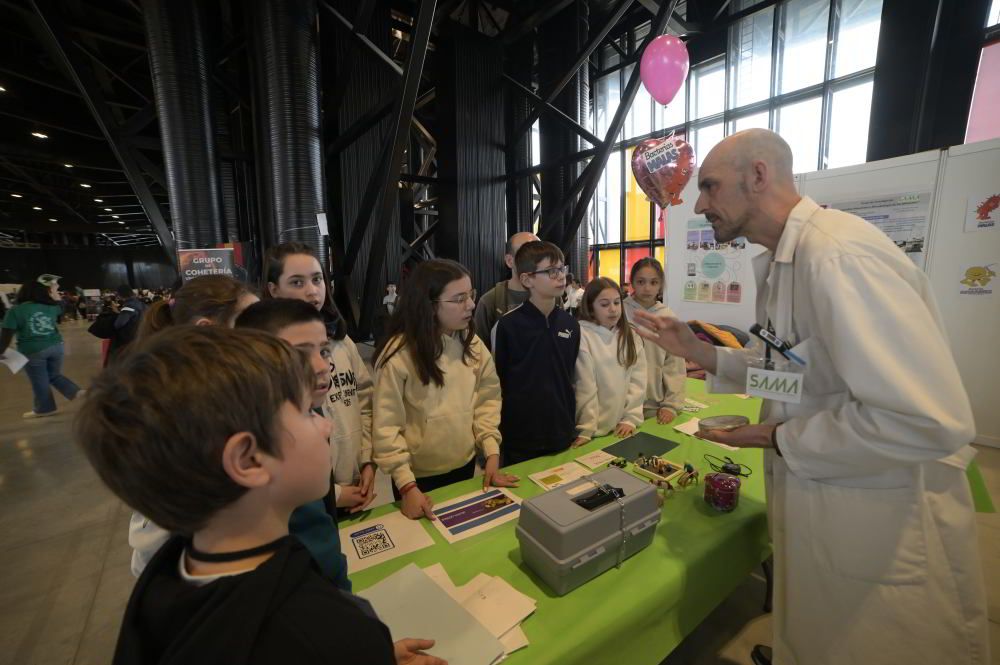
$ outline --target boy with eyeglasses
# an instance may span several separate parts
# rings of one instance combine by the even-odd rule
[[[494,330],[493,345],[495,362],[502,389],[502,404],[500,430],[503,442],[503,466],[566,450],[575,438],[575,399],[574,386],[575,366],[580,344],[580,329],[577,320],[556,305],[565,289],[568,270],[561,250],[554,244],[543,241],[525,243],[515,255],[515,267],[520,282],[530,294],[528,300],[502,317]]]

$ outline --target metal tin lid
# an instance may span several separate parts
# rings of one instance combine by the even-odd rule
[[[742,416],[718,416],[701,419],[699,423],[699,431],[716,430],[724,430],[726,431],[749,425],[749,418]]]

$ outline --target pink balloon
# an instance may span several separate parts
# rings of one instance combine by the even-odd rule
[[[642,56],[640,64],[640,77],[646,89],[655,100],[664,106],[670,103],[683,85],[689,71],[689,58],[685,43],[674,35],[662,35],[655,38],[648,46]]]

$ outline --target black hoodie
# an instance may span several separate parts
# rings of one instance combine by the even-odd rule
[[[115,665],[177,665],[220,664],[231,665],[284,663],[329,665],[337,663],[394,664],[393,648],[389,630],[321,575],[307,549],[294,538],[287,537],[273,556],[253,571],[216,580],[199,588],[181,579],[178,564],[186,542],[180,537],[173,537],[158,551],[136,583],[127,606],[113,661]]]

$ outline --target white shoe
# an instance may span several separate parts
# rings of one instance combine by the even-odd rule
[[[33,411],[29,411],[22,414],[22,419],[31,419],[47,417],[56,415],[59,411],[54,411],[40,414]]]

